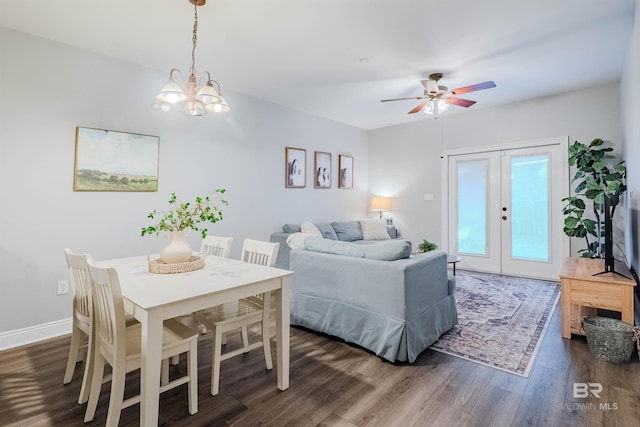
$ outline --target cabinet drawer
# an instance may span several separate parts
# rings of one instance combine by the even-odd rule
[[[571,303],[581,305],[619,311],[622,309],[622,286],[591,282],[577,281],[571,281]]]

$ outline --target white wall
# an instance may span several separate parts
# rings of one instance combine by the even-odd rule
[[[166,79],[166,70],[158,72],[6,29],[0,27],[0,182],[2,197],[0,212],[0,333],[70,318],[71,296],[56,296],[56,282],[67,277],[63,248],[89,253],[98,259],[159,252],[163,245],[162,237],[140,237],[140,228],[151,224],[145,215],[155,208],[164,208],[170,193],[174,191],[185,200],[220,187],[226,188],[230,206],[224,209],[224,221],[209,227],[211,234],[236,237],[232,256],[239,256],[242,240],[247,237],[266,239],[283,224],[290,222],[357,219],[368,215],[368,136],[366,131],[225,91],[233,112],[225,116],[188,117],[179,112],[161,113],[150,108],[155,95]],[[159,191],[154,193],[78,192],[72,191],[76,125],[160,136]],[[355,188],[351,190],[314,190],[312,178],[313,150],[331,152],[336,183],[338,154],[349,154],[355,157]],[[285,145],[307,149],[307,189],[284,189]],[[192,231],[189,240],[193,248],[199,248],[200,237]]]
[[[441,245],[441,172],[440,157],[442,150],[501,144],[569,135],[570,144],[576,140],[586,143],[597,137],[611,141],[619,147],[622,141],[618,84],[613,83],[580,91],[526,101],[498,107],[467,111],[463,114],[443,115],[436,120],[428,118],[414,123],[369,131],[369,181],[371,194],[383,193],[393,198],[393,217],[405,236],[413,242],[414,246],[424,238]],[[424,201],[424,194],[434,194],[434,201]]]
[[[627,177],[628,195],[633,194],[628,200],[629,214],[628,230],[626,244],[627,258],[636,272],[640,272],[640,151],[640,22],[640,0],[636,0],[635,9],[634,27],[628,47],[628,52],[621,84],[622,109],[623,113],[623,128],[624,154],[627,166]]]

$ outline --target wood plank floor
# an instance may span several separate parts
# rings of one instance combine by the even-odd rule
[[[291,383],[288,391],[277,391],[275,370],[266,372],[261,350],[223,362],[220,394],[214,398],[209,394],[211,339],[202,339],[199,344],[199,412],[192,417],[188,413],[186,385],[163,394],[160,401],[160,425],[185,426],[522,426],[640,426],[640,364],[636,353],[629,364],[616,365],[594,359],[589,353],[585,339],[579,336],[567,341],[560,337],[560,312],[557,308],[529,378],[521,377],[430,350],[423,352],[414,364],[391,364],[359,348],[302,329],[291,328]],[[85,405],[77,405],[83,363],[78,364],[71,385],[62,385],[70,335],[0,352],[0,426],[83,426]],[[600,383],[604,387],[599,398],[573,399],[573,382]],[[108,403],[108,383],[103,388],[95,420],[87,425],[104,425]],[[139,425],[138,404],[123,411],[120,426]],[[135,374],[128,379],[127,395],[139,390],[139,377]],[[185,370],[185,363],[171,368],[177,371]]]

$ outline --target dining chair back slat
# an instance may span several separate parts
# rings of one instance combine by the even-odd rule
[[[211,255],[224,258],[228,258],[230,254],[231,248],[233,241],[233,237],[207,236],[203,239],[200,252],[207,255]]]
[[[109,353],[114,353],[114,348],[117,348],[124,353],[126,339],[123,333],[119,333],[125,330],[125,318],[124,305],[116,271],[113,269],[107,269],[93,268],[90,266],[94,289],[95,293],[94,298],[97,309],[95,315],[96,323],[97,345],[106,347]]]
[[[243,247],[241,260],[249,263],[272,267],[275,265],[277,255],[279,247],[279,243],[266,242],[249,239],[245,239]]]

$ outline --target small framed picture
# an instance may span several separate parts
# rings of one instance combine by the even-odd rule
[[[286,188],[306,188],[306,150],[304,149],[289,147],[285,147],[285,184]]]
[[[315,151],[314,154],[314,188],[331,188],[331,153]]]
[[[339,155],[339,178],[338,187],[344,189],[349,189],[353,188],[353,175],[354,161],[353,156],[343,155]]]

